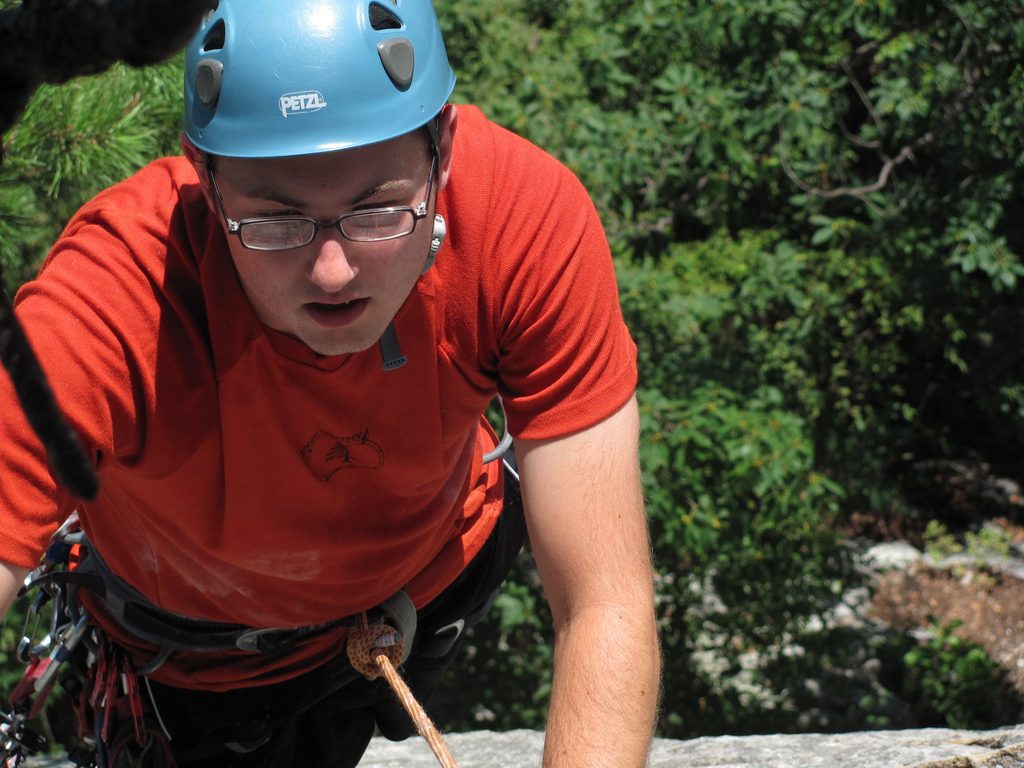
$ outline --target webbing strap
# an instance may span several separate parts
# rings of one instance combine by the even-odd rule
[[[95,550],[83,543],[82,548],[84,555],[74,570],[50,572],[33,581],[28,587],[52,583],[72,584],[87,589],[101,599],[110,616],[125,630],[142,640],[157,646],[159,652],[150,663],[138,670],[140,674],[148,674],[154,671],[175,651],[212,651],[236,648],[247,652],[274,655],[285,653],[301,640],[341,626],[356,626],[357,617],[349,616],[318,624],[299,627],[254,628],[243,624],[227,623],[184,616],[158,607],[136,589],[112,572]],[[409,639],[415,634],[416,616],[415,608],[403,590],[368,613],[375,618],[389,617]]]

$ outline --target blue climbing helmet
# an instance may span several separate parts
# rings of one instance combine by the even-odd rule
[[[252,158],[289,156],[338,150],[384,141],[419,128],[440,112],[456,84],[431,0],[222,0],[205,18],[186,49],[185,88],[185,132],[195,147],[215,155]]]

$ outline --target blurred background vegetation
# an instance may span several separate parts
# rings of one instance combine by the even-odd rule
[[[913,539],[935,517],[963,532],[995,513],[1023,519],[1020,499],[965,498],[936,467],[963,466],[1006,487],[1024,482],[1024,259],[1024,6],[1014,0],[522,0],[452,0],[436,4],[459,82],[454,100],[479,104],[491,118],[556,154],[582,178],[601,211],[617,262],[624,311],[640,349],[644,476],[657,569],[658,605],[665,657],[665,686],[659,733],[664,736],[934,725],[981,727],[1020,720],[1020,702],[983,651],[939,626],[924,643],[902,633],[860,633],[827,618],[841,597],[862,585],[849,542],[864,531],[898,531]],[[38,92],[19,125],[2,138],[6,159],[0,171],[0,260],[10,290],[29,277],[71,213],[93,193],[179,145],[181,58],[144,71],[123,69]],[[549,689],[550,637],[544,603],[526,555],[490,619],[470,636],[464,662],[435,701],[435,716],[450,729],[542,727]],[[4,657],[10,638],[3,637],[0,683],[8,691],[19,673]]]

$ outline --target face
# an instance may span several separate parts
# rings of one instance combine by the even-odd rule
[[[427,217],[418,220],[412,234],[392,240],[377,242],[355,242],[345,239],[335,227],[322,227],[308,246],[275,252],[247,250],[236,236],[228,235],[229,248],[240,282],[259,319],[267,326],[295,337],[323,356],[363,351],[377,342],[410,293],[425,266],[433,228],[434,201],[430,199]],[[348,211],[402,205],[417,206],[426,196],[431,156],[424,133],[418,132],[379,144],[337,152],[287,158],[250,159],[216,158],[215,173],[225,212],[234,220],[285,215],[301,215],[327,222]]]

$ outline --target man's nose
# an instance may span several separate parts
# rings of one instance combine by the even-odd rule
[[[339,291],[349,284],[359,271],[352,263],[346,250],[351,244],[334,228],[325,227],[318,234],[313,246],[316,250],[309,277],[312,282],[325,292],[334,293]]]

